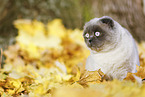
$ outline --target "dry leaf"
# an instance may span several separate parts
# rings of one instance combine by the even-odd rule
[[[129,73],[126,79],[122,81],[115,80],[109,81],[105,81],[105,75],[101,70],[92,72],[84,71],[85,62],[90,52],[86,47],[82,35],[83,31],[78,29],[72,30],[65,28],[60,19],[55,19],[47,24],[47,26],[40,22],[35,20],[34,21],[28,20],[18,20],[13,23],[18,30],[18,35],[16,38],[16,44],[9,46],[7,50],[4,51],[5,58],[5,63],[0,73],[0,96],[3,97],[52,97],[107,97],[144,97],[145,93],[145,83],[142,83],[142,81],[145,77],[145,42],[138,43],[140,60],[141,66],[137,67],[138,72],[133,75]]]

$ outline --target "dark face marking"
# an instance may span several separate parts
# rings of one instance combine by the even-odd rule
[[[91,20],[87,23],[86,24],[84,28],[84,33],[83,35],[85,42],[87,45],[91,50],[99,52],[99,51],[103,51],[104,52],[109,51],[114,48],[115,48],[117,43],[116,41],[119,39],[118,36],[119,33],[116,32],[115,23],[113,19],[107,16],[105,16],[103,17],[99,19],[100,18],[95,18]]]
[[[84,36],[83,34],[86,43],[88,47],[92,49],[93,50],[95,50],[101,48],[101,46],[105,45],[104,44],[105,38],[107,35],[107,34],[103,29],[96,25],[91,26],[87,27],[84,31]],[[98,32],[101,34],[99,36],[94,33]]]
[[[106,39],[109,39],[106,37],[109,37],[109,34],[103,29],[97,25],[90,25],[92,26],[88,26],[84,31],[84,34],[83,35],[86,43],[89,48],[91,48],[91,49],[96,51],[97,50],[98,51],[102,49],[103,49],[103,44],[104,46],[107,40],[108,42],[110,41]],[[97,31],[97,36],[96,34]],[[98,34],[99,31],[99,36]]]

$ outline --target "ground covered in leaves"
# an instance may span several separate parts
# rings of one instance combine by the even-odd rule
[[[86,58],[89,54],[89,52],[85,45],[82,35],[82,31],[78,29],[73,30],[65,28],[62,24],[60,19],[56,19],[45,25],[39,21],[33,20],[35,21],[27,20],[18,20],[13,23],[18,30],[18,35],[16,38],[16,42],[13,46],[12,44],[7,50],[3,51],[6,58],[5,63],[0,73],[0,93],[1,97],[61,97],[145,97],[145,85],[142,81],[145,76],[145,42],[138,44],[140,59],[141,66],[137,67],[137,74],[128,74],[127,78],[122,81],[115,80],[111,81],[105,81],[103,78],[104,75],[101,70],[93,72],[88,72],[84,70]]]

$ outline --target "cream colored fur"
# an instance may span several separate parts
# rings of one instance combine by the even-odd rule
[[[116,40],[117,45],[116,46],[115,48],[107,52],[98,52],[90,50],[91,52],[91,53],[87,60],[86,65],[86,70],[91,71],[93,71],[101,69],[103,73],[105,73],[110,80],[115,79],[123,80],[127,75],[128,72],[135,73],[136,71],[136,65],[139,65],[139,60],[137,48],[134,40],[130,33],[124,28],[118,24],[118,23],[114,21],[116,27],[118,32],[118,40]],[[95,19],[98,20],[98,18]],[[111,47],[114,45],[110,46]]]

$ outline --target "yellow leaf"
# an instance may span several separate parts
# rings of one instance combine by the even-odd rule
[[[19,29],[20,32],[18,33],[20,34],[25,32],[26,33],[29,35],[33,35],[32,36],[36,34],[37,33],[44,33],[45,31],[44,24],[36,20],[33,21],[29,20],[23,20],[19,19],[21,20],[16,20],[14,23],[15,27],[18,29]]]
[[[20,46],[22,50],[27,52],[28,56],[26,57],[29,57],[31,59],[40,58],[40,54],[37,47],[33,44],[30,43],[29,45],[25,45],[21,43]]]
[[[62,23],[60,19],[56,19],[48,23],[47,28],[48,28],[48,32],[49,36],[54,37],[60,37],[61,38],[65,36],[66,34],[66,30],[64,26],[63,27]]]

